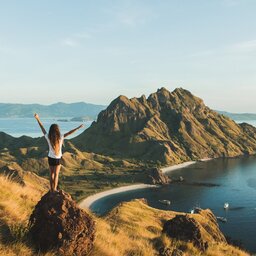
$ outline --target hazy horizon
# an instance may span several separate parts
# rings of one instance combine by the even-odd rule
[[[120,95],[124,95],[130,98],[153,93],[159,88],[164,87],[171,91],[177,87],[183,87],[204,100],[205,104],[211,108],[236,113],[251,113],[256,112],[256,41],[256,19],[255,14],[256,2],[252,0],[223,0],[209,1],[199,0],[182,2],[177,0],[169,1],[124,0],[118,1],[80,1],[72,2],[64,0],[34,2],[29,0],[19,1],[3,1],[0,11],[0,73],[1,96],[0,102],[29,104],[36,103],[47,105],[58,102],[88,102],[93,104],[108,105],[112,100]]]

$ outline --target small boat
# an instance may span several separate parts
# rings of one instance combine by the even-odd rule
[[[224,209],[228,209],[229,207],[229,203],[225,202],[227,203],[224,203]]]
[[[193,214],[200,213],[201,210],[203,210],[199,207],[192,207],[194,208],[190,210],[190,213]]]
[[[180,176],[179,179],[180,182],[183,182],[184,180],[183,176]]]
[[[159,200],[159,202],[166,205],[170,205],[172,203],[168,200]]]
[[[218,220],[225,223],[227,222],[227,219],[224,217],[217,217],[219,216],[216,217],[217,219]]]

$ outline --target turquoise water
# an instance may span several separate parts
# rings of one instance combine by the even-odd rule
[[[92,205],[91,210],[99,214],[104,214],[113,208],[114,206],[123,201],[128,201],[135,198],[146,198],[150,206],[161,209],[189,212],[193,206],[198,206],[202,208],[210,208],[216,216],[222,216],[228,219],[227,223],[219,223],[221,228],[225,235],[242,242],[243,246],[252,252],[256,252],[255,234],[256,228],[256,156],[254,157],[231,159],[217,159],[206,162],[200,162],[185,168],[168,173],[170,176],[176,178],[183,176],[187,183],[200,182],[204,183],[207,182],[217,185],[213,187],[193,185],[188,185],[180,183],[172,184],[158,188],[150,189],[145,189],[138,191],[126,192],[103,198],[97,201]],[[172,201],[170,206],[163,205],[158,201],[164,199]],[[223,206],[226,201],[230,206],[229,210],[224,210]]]
[[[6,133],[15,137],[19,137],[23,135],[29,136],[32,137],[38,137],[42,136],[42,133],[35,119],[33,118],[0,118],[0,131]],[[49,128],[52,123],[56,123],[60,126],[62,134],[63,133],[67,132],[72,129],[73,129],[81,124],[82,122],[74,122],[69,121],[67,122],[57,121],[60,120],[67,119],[69,120],[71,118],[65,118],[61,117],[63,118],[42,118],[41,120],[44,125],[45,129],[48,131]],[[91,125],[91,121],[87,121],[83,123],[85,127],[79,130],[74,134],[69,137],[70,138],[71,138],[78,135]]]

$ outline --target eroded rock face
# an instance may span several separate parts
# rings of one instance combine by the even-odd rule
[[[145,171],[147,175],[148,179],[149,180],[145,182],[156,185],[162,185],[170,183],[171,179],[166,175],[158,168],[152,168]]]
[[[201,99],[184,89],[178,88],[171,92],[164,88],[161,88],[147,98],[143,96],[139,98],[133,98],[129,99],[124,96],[120,96],[114,100],[107,108],[98,115],[97,121],[93,123],[88,129],[78,136],[71,140],[73,144],[81,150],[102,154],[153,162],[157,163],[159,161],[166,164],[173,164],[196,159],[220,157],[230,156],[231,157],[243,155],[254,154],[256,150],[256,128],[247,124],[239,125],[229,118],[219,114],[207,107]]]
[[[216,218],[210,210],[201,210],[197,214],[189,215],[191,214],[182,215],[178,215],[174,218],[168,221],[164,225],[163,230],[169,237],[173,238],[187,242],[191,242],[201,250],[205,251],[211,243],[222,242],[226,243],[226,239],[220,230]]]
[[[42,251],[46,251],[50,249],[55,249],[58,251],[58,255],[68,255],[83,256],[88,254],[92,250],[95,231],[95,224],[92,218],[83,210],[78,207],[76,203],[72,200],[70,195],[62,191],[53,193],[49,192],[43,196],[36,206],[30,218],[30,231],[29,231],[32,240],[38,249]]]

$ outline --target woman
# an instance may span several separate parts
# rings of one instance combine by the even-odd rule
[[[48,159],[49,166],[50,172],[50,188],[52,192],[57,190],[58,181],[59,173],[61,166],[60,159],[61,161],[62,153],[62,147],[64,139],[65,138],[84,126],[83,124],[76,128],[68,132],[63,135],[60,132],[59,126],[57,124],[53,124],[50,126],[49,133],[47,133],[42,123],[39,118],[38,114],[35,113],[34,116],[38,123],[48,143],[49,148]]]

